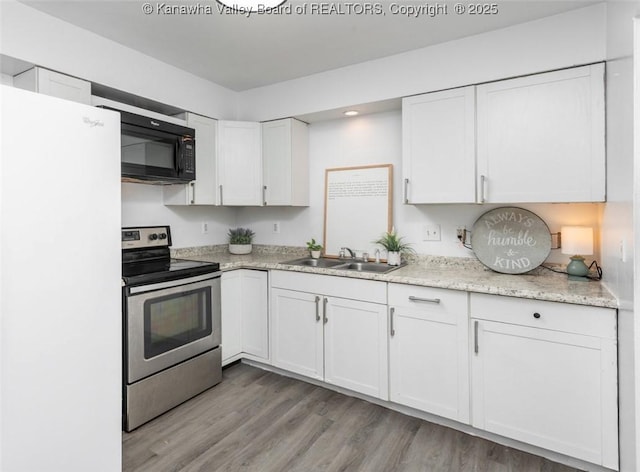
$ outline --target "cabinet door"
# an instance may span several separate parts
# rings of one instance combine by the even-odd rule
[[[262,123],[262,149],[264,196],[264,205],[269,206],[283,205],[290,206],[305,206],[309,204],[308,147],[308,132],[306,123],[293,119],[285,119]]]
[[[324,376],[323,361],[323,333],[322,310],[322,297],[314,294],[281,289],[271,288],[271,332],[272,362],[274,366],[316,379],[322,380]]]
[[[325,329],[325,381],[355,391],[386,400],[388,399],[388,357],[386,311],[386,306],[372,303],[332,297],[324,297],[325,311],[324,325]]]
[[[261,206],[263,202],[261,146],[261,130],[260,123],[253,122],[218,121],[218,163],[220,204],[227,206]]]
[[[188,127],[194,128],[196,133],[196,180],[184,185],[176,184],[163,186],[163,199],[165,205],[219,205],[219,195],[217,177],[216,149],[217,135],[217,120],[189,113],[185,116]]]
[[[14,77],[13,83],[15,87],[24,89],[68,100],[91,105],[91,83],[87,81],[76,78],[38,67],[34,67]]]
[[[448,293],[439,289],[403,286],[396,290],[394,285],[390,284],[390,304],[396,292],[406,292],[415,300],[412,307],[398,300],[398,305],[390,305],[390,396],[392,401],[431,413],[466,423],[470,422],[469,413],[470,400],[469,393],[467,294],[462,292]],[[423,291],[430,292],[422,296]]]
[[[405,203],[462,203],[475,202],[475,88],[472,86],[410,97],[403,99],[402,109],[404,194]]]
[[[242,315],[242,348],[243,352],[255,358],[259,358],[262,360],[269,358],[268,341],[268,283],[266,271],[248,270],[242,270],[242,302],[243,306]]]
[[[488,431],[611,468],[617,469],[616,353],[615,340],[481,320],[472,320],[475,333],[472,360],[472,385],[473,425]]]
[[[477,89],[477,137],[479,201],[502,203],[533,202],[588,202],[605,200],[604,93],[604,64],[587,66],[480,85]]]
[[[242,275],[240,270],[224,272],[221,279],[221,332],[222,338],[221,345],[223,366],[238,359],[242,351],[242,316],[243,306]]]

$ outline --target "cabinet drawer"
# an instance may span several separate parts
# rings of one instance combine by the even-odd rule
[[[387,304],[387,299],[386,282],[359,279],[327,275],[320,275],[290,271],[276,271],[271,271],[271,286],[285,289],[358,300],[381,304]]]
[[[389,305],[399,308],[405,308],[413,310],[426,311],[433,313],[467,313],[468,301],[468,296],[467,292],[436,288],[390,283],[388,286],[388,295]]]
[[[616,339],[616,310],[614,309],[517,298],[483,294],[470,293],[470,312],[472,318],[488,320],[559,331],[611,339]]]

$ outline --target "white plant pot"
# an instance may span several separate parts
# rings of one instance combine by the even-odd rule
[[[321,251],[319,250],[312,250],[311,252],[310,250],[311,256],[313,259],[317,259],[320,258],[321,254]]]
[[[228,249],[229,247],[229,252],[232,254],[240,255],[247,254],[251,253],[252,249],[252,244],[229,244]]]
[[[401,263],[401,256],[400,252],[390,251],[392,252],[388,252],[387,259],[387,264],[393,266],[399,266]]]

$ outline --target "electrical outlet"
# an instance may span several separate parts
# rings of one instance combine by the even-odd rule
[[[465,227],[463,226],[459,226],[461,227],[457,227],[456,232],[457,239],[462,243],[465,244],[466,242],[467,235],[467,231]]]
[[[209,232],[209,226],[208,222],[202,222],[201,225],[201,230],[202,234],[208,234]]]
[[[273,223],[272,232],[275,234],[279,234],[280,232],[280,222],[275,222]]]
[[[441,241],[441,236],[440,225],[425,225],[423,231],[423,241]]]

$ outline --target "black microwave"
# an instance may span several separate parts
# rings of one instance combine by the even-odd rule
[[[125,179],[164,183],[186,183],[196,179],[195,160],[195,129],[111,108],[121,114],[121,175]]]

